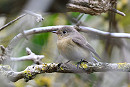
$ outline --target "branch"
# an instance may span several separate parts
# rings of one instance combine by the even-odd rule
[[[89,63],[84,63],[84,64],[81,64],[80,68],[77,68],[76,65],[68,64],[68,63],[61,64],[61,63],[45,63],[40,65],[32,65],[32,66],[28,66],[24,71],[21,71],[21,72],[7,71],[7,69],[4,68],[4,70],[3,70],[3,67],[0,67],[0,68],[2,68],[1,70],[3,70],[3,71],[6,70],[5,72],[6,72],[6,76],[12,81],[14,82],[20,79],[24,78],[26,82],[34,78],[34,79],[37,74],[41,74],[41,73],[53,73],[53,72],[58,72],[58,73],[87,73],[89,74],[94,72],[106,72],[106,71],[122,71],[122,72],[130,72],[130,63],[103,63],[104,62],[92,63],[92,62],[89,62]]]
[[[29,30],[24,31],[24,35],[21,33],[20,33],[13,38],[7,48],[6,47],[7,54],[11,54],[12,50],[16,45],[19,41],[20,39],[24,37],[25,34],[27,36],[40,33],[50,32],[54,31],[58,29],[60,29],[66,25],[62,25],[60,26],[52,26],[42,27],[36,28]],[[130,34],[128,33],[112,33],[98,30],[98,29],[91,28],[89,27],[79,26],[78,31],[85,32],[86,33],[90,33],[96,35],[98,35],[104,37],[120,38],[129,38],[130,40]],[[65,26],[72,27],[76,27],[72,25],[67,25]]]
[[[36,64],[42,64],[41,60],[44,58],[44,55],[37,55],[34,53],[28,48],[26,48],[26,51],[28,55],[29,56],[25,56],[17,58],[11,58],[12,61],[20,61],[31,60]]]
[[[125,16],[125,14],[124,13],[119,11],[116,9],[112,8],[112,5],[116,3],[116,0],[70,0],[70,1],[66,6],[68,11],[75,12],[86,13],[87,14],[94,15],[98,15],[102,13],[104,13],[108,11],[112,11],[119,14],[120,15]]]
[[[103,36],[108,37],[110,36],[112,38],[126,38],[130,39],[130,33],[113,33],[102,31],[101,30],[88,27],[80,26],[78,30],[82,32],[90,33],[95,34],[101,36],[105,37]]]

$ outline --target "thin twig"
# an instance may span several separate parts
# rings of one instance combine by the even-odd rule
[[[20,19],[26,15],[25,13],[19,16],[13,20],[9,22],[0,28],[0,32],[2,30],[16,21]]]
[[[0,28],[0,32],[2,30],[16,21],[20,19],[26,15],[29,14],[35,17],[36,17],[36,21],[39,22],[43,21],[44,18],[43,18],[41,14],[37,14],[31,11],[25,10],[25,13],[19,16],[13,20],[9,22]]]
[[[112,11],[123,16],[126,16],[126,14],[116,9],[113,8],[109,10]]]
[[[37,55],[34,53],[28,48],[26,48],[26,53],[27,51],[28,56],[26,56],[15,58],[14,57],[10,59],[13,61],[23,61],[30,60],[34,62],[36,64],[41,64],[42,62],[41,61],[44,57],[44,55]]]
[[[36,21],[39,22],[43,21],[44,19],[41,14],[38,14],[31,11],[25,10],[24,11],[24,12],[32,16],[36,17]]]

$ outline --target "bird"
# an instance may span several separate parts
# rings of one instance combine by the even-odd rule
[[[83,61],[90,62],[99,62],[94,58],[93,54],[94,55],[98,58],[101,59],[97,53],[94,49],[87,41],[85,37],[77,31],[74,27],[65,26],[61,28],[56,31],[52,31],[52,32],[57,34],[58,38],[57,43],[58,50],[59,52],[62,56],[70,61],[74,61],[78,62],[78,63]]]

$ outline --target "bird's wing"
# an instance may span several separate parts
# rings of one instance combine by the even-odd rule
[[[84,37],[74,37],[72,40],[72,41],[81,47],[88,50],[94,54],[94,55],[100,59],[101,59],[94,49],[91,47]]]

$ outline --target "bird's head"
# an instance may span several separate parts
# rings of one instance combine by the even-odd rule
[[[54,31],[52,32],[57,34],[59,39],[62,38],[70,36],[76,33],[78,31],[72,27],[63,27],[63,28],[56,30],[58,31]]]

